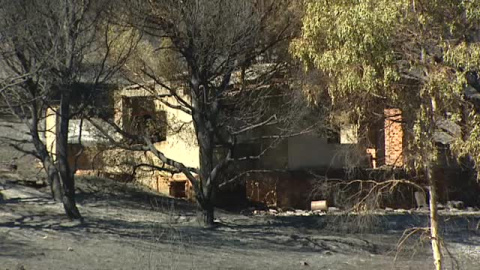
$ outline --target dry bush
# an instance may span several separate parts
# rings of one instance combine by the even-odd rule
[[[385,229],[383,216],[378,214],[378,209],[384,206],[384,202],[392,198],[398,197],[407,188],[412,188],[423,190],[422,187],[411,181],[403,179],[393,179],[381,181],[371,180],[351,180],[331,179],[316,176],[317,180],[312,191],[312,196],[326,199],[330,204],[343,210],[340,214],[332,216],[331,221],[327,226],[327,229],[341,232],[354,233],[360,233],[377,232]]]
[[[142,261],[139,265],[147,265],[145,269],[168,269],[172,270],[181,269],[195,269],[193,258],[189,261],[185,260],[185,254],[190,254],[189,247],[194,245],[191,237],[185,236],[178,226],[181,221],[182,216],[179,210],[175,206],[175,202],[171,199],[161,199],[155,198],[150,200],[150,204],[153,210],[164,214],[162,220],[153,224],[150,229],[150,234],[146,237],[153,242],[153,246],[146,251],[139,251],[137,260]],[[168,244],[168,249],[160,251],[156,249],[155,243]],[[157,253],[159,252],[163,253],[160,255]]]
[[[396,250],[394,262],[396,262],[400,257],[407,256],[414,257],[417,253],[419,251],[423,249],[430,244],[429,233],[429,227],[414,227],[404,230],[402,235],[398,241],[396,246]]]
[[[412,227],[412,228],[405,229],[397,243],[396,247],[396,251],[394,260],[395,264],[400,257],[407,257],[412,258],[420,252],[424,252],[430,248],[430,227]],[[447,244],[441,238],[441,247],[444,258],[445,265],[449,264],[451,269],[463,269],[456,255],[451,252]]]
[[[384,221],[386,221],[386,216],[376,211],[382,204],[386,197],[394,197],[407,188],[424,191],[421,186],[409,180],[401,179],[392,179],[380,181],[370,180],[329,180],[324,178],[315,185],[316,190],[326,198],[333,196],[333,200],[336,205],[344,208],[346,210],[337,215],[330,216],[326,226],[327,230],[345,233],[377,233],[388,229]],[[425,251],[431,240],[429,227],[414,227],[405,230],[400,238],[398,242],[395,256],[395,260],[401,256],[414,256],[421,251]],[[451,269],[459,269],[460,265],[454,253],[451,253],[444,241],[440,239],[441,250],[451,267]]]
[[[326,230],[341,233],[346,233],[350,234],[357,233],[361,234],[368,233],[376,233],[383,232],[385,228],[384,224],[384,220],[381,216],[373,214],[373,212],[364,212],[362,213],[343,213],[339,215],[330,216],[327,223],[325,227]]]
[[[382,227],[383,220],[378,215],[374,215],[374,210],[377,209],[379,195],[375,192],[365,195],[367,188],[363,185],[359,185],[345,181],[336,179],[325,179],[317,182],[314,186],[313,193],[316,197],[326,198],[329,203],[336,207],[345,210],[336,215],[330,216],[326,226],[327,230],[345,233],[359,233],[378,232]]]

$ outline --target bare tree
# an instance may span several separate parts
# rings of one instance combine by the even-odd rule
[[[28,126],[35,151],[29,153],[40,159],[47,174],[54,198],[62,202],[69,218],[81,219],[75,200],[74,176],[68,162],[68,128],[70,118],[81,112],[87,103],[82,104],[73,110],[72,101],[82,96],[89,98],[104,83],[111,78],[129,53],[125,51],[115,57],[110,57],[110,47],[112,43],[109,33],[111,29],[106,16],[112,2],[108,0],[97,1],[57,0],[27,0],[13,1],[1,0],[0,5],[1,18],[0,23],[0,58],[4,68],[1,80],[1,94],[13,114]],[[56,112],[57,123],[55,131],[46,130],[41,126],[47,107]],[[49,153],[47,147],[41,138],[41,133],[54,132],[56,139],[56,151],[54,159]],[[13,142],[17,149],[25,151],[19,146]]]
[[[114,144],[125,149],[152,152],[164,165],[156,168],[184,174],[193,186],[197,202],[203,211],[202,220],[206,226],[214,225],[214,213],[213,194],[225,179],[220,176],[233,162],[257,159],[280,138],[292,133],[286,129],[288,122],[278,110],[284,104],[291,104],[290,83],[286,75],[289,67],[288,60],[282,57],[287,55],[288,40],[294,33],[294,25],[289,1],[245,1],[221,0],[179,1],[149,1],[125,1],[125,16],[121,23],[132,26],[138,34],[142,36],[148,50],[143,50],[135,60],[126,65],[126,73],[131,81],[137,83],[168,107],[191,115],[194,128],[194,133],[199,149],[200,161],[199,168],[191,168],[165,155],[152,142],[148,136],[143,136],[143,142],[126,145],[110,138]],[[260,142],[266,147],[252,155],[239,155],[240,142]],[[151,59],[160,59],[165,52],[169,52],[169,59],[173,72],[165,74],[159,64]],[[257,137],[267,126],[276,132]],[[117,126],[116,130],[126,138],[134,137]],[[167,90],[167,94],[159,95],[156,86]],[[224,154],[218,157],[218,149],[222,149]],[[175,103],[168,102],[173,98]]]

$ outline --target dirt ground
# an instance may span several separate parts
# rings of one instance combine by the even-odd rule
[[[432,269],[428,240],[415,235],[403,244],[403,251],[399,252],[396,247],[404,229],[428,225],[425,213],[381,213],[367,220],[346,218],[339,214],[313,215],[273,215],[266,213],[233,213],[217,210],[218,227],[206,230],[197,224],[195,206],[187,202],[160,196],[129,184],[124,184],[105,179],[79,178],[77,186],[79,208],[86,220],[83,224],[72,222],[64,218],[62,206],[51,201],[45,188],[37,189],[18,181],[19,175],[0,172],[0,269],[214,269]],[[443,232],[448,249],[459,265],[451,265],[455,261],[449,258],[447,268],[480,269],[480,231],[477,226],[480,219],[479,212],[465,213],[443,213]]]
[[[79,208],[86,221],[82,224],[69,221],[64,216],[62,205],[51,202],[47,189],[36,186],[44,177],[32,157],[22,155],[8,145],[9,139],[27,139],[25,127],[21,123],[0,118],[0,270],[63,269],[280,269],[432,269],[431,254],[427,238],[416,233],[401,245],[401,252],[397,247],[399,240],[406,229],[428,226],[426,212],[381,211],[372,217],[347,216],[337,213],[311,215],[303,212],[278,213],[245,211],[241,213],[235,213],[216,210],[218,226],[213,229],[205,229],[196,222],[196,207],[188,202],[164,197],[133,185],[95,178],[80,178],[76,179]],[[480,269],[480,212],[442,211],[442,230],[448,251],[447,269]],[[17,172],[9,172],[9,164],[17,164]]]

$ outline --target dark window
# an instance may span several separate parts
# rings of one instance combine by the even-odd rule
[[[186,181],[174,181],[170,182],[169,192],[170,196],[177,198],[185,198],[186,196]]]
[[[340,132],[338,131],[329,130],[327,134],[327,143],[330,144],[340,144]]]
[[[123,116],[124,130],[129,133],[141,136],[147,135],[153,142],[158,142],[166,140],[167,132],[167,116],[165,111],[156,111],[154,101],[152,97],[127,97],[123,98],[124,106]]]

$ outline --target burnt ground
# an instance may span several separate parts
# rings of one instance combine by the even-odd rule
[[[432,269],[432,263],[428,242],[419,235],[414,235],[402,245],[403,250],[399,252],[396,245],[405,229],[427,225],[426,213],[380,212],[370,218],[346,217],[337,213],[306,216],[293,214],[285,215],[272,215],[263,212],[255,215],[217,211],[219,226],[213,229],[204,229],[196,222],[196,207],[188,202],[164,197],[132,185],[103,179],[83,178],[77,179],[79,207],[86,221],[82,224],[64,219],[62,206],[51,201],[45,188],[28,187],[25,182],[11,181],[19,176],[5,171],[0,178],[0,269],[239,269]],[[442,216],[444,237],[449,251],[458,264],[455,268],[466,269],[479,269],[480,253],[480,213],[455,211],[451,213],[444,211]],[[452,269],[454,260],[448,259],[448,269]]]
[[[268,212],[252,212],[236,213],[217,210],[218,227],[204,230],[196,221],[196,207],[190,203],[161,196],[130,184],[125,184],[103,179],[77,178],[78,205],[85,219],[83,224],[71,222],[64,217],[62,206],[50,200],[47,188],[36,185],[45,179],[32,157],[22,155],[9,146],[4,137],[20,139],[27,138],[22,124],[11,120],[5,121],[0,118],[0,269],[238,269],[432,269],[428,238],[416,233],[401,245],[401,252],[397,247],[399,240],[406,229],[428,225],[426,212],[389,212],[381,211],[370,217],[348,216],[337,213],[314,215],[290,212],[273,215]],[[442,211],[442,226],[445,243],[453,259],[448,259],[447,268],[480,269],[480,212]],[[16,172],[7,171],[13,162],[18,166]]]

